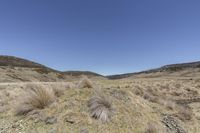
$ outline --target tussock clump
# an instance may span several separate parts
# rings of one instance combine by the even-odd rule
[[[112,90],[114,91],[110,92],[111,96],[112,96],[117,99],[119,100],[128,101],[129,99],[129,98],[126,92],[121,90]]]
[[[95,96],[91,98],[88,102],[88,105],[91,117],[93,117],[93,118],[101,120],[103,123],[108,122],[109,122],[113,114],[113,110],[112,103],[110,99],[103,95],[97,95],[99,96]]]
[[[93,88],[93,84],[91,80],[86,77],[83,77],[80,81],[77,86],[77,88]]]
[[[159,129],[157,128],[157,124],[155,123],[148,123],[148,125],[147,125],[145,133],[160,133]]]
[[[54,102],[55,98],[54,92],[50,89],[46,88],[41,85],[31,85],[27,86],[27,90],[24,94],[24,96],[22,95],[20,103],[17,105],[15,109],[16,115],[25,115],[29,112],[36,109],[42,109]]]
[[[188,121],[189,121],[193,118],[192,117],[193,114],[191,110],[184,108],[180,108],[176,116],[181,120],[185,122]]]
[[[176,103],[170,100],[165,100],[165,102],[163,102],[164,106],[168,109],[170,110],[174,110],[179,106],[177,105],[176,104]]]
[[[49,88],[52,88],[53,92],[54,92],[55,96],[59,97],[63,95],[64,95],[65,90],[69,88],[69,87],[68,83],[66,86],[64,83],[56,83],[52,84]]]
[[[58,87],[54,88],[53,89],[55,96],[59,97],[63,95],[64,95],[64,89],[62,88],[56,88]]]
[[[144,95],[144,93],[142,89],[143,88],[137,87],[135,88],[134,88],[133,92],[135,95],[142,96]]]
[[[144,99],[154,103],[159,103],[160,98],[159,100],[159,98],[148,93],[144,93],[143,97]]]

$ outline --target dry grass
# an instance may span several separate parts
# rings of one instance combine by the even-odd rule
[[[59,97],[63,95],[64,95],[64,90],[65,92],[64,88],[56,88],[58,87],[54,88],[53,89],[55,96]]]
[[[77,88],[93,88],[93,84],[92,81],[85,76],[79,81],[79,82],[77,86]]]
[[[50,89],[46,88],[41,85],[30,85],[26,88],[27,90],[24,95],[22,95],[20,103],[17,105],[15,109],[16,115],[24,115],[33,110],[38,109],[42,109],[54,102],[55,98],[54,92]]]
[[[63,85],[57,84],[53,84],[55,85],[50,85],[49,88],[52,88],[53,92],[54,92],[55,96],[59,97],[63,95],[64,95],[65,90],[69,88],[69,86],[65,86],[62,84]]]
[[[99,96],[95,96],[91,98],[88,102],[89,111],[91,116],[92,117],[96,119],[98,119],[103,122],[103,123],[108,122],[110,121],[113,114],[113,109],[111,100],[107,97],[101,94],[97,95]]]
[[[163,114],[171,116],[177,121],[179,126],[191,132],[198,132],[200,128],[198,119],[196,118],[200,116],[199,111],[199,103],[188,103],[178,104],[176,100],[188,99],[195,96],[191,90],[197,91],[200,95],[198,84],[194,84],[193,81],[184,80],[160,79],[135,79],[131,80],[127,79],[121,80],[113,80],[92,79],[93,83],[94,83],[93,88],[75,89],[78,86],[69,87],[66,82],[59,82],[51,83],[53,82],[40,83],[46,85],[38,88],[51,88],[56,98],[56,102],[55,102],[49,106],[47,104],[42,111],[39,107],[34,107],[28,102],[24,102],[19,106],[22,111],[19,112],[26,115],[25,119],[32,117],[31,113],[35,111],[41,112],[41,114],[33,114],[34,118],[29,121],[23,121],[19,123],[24,127],[22,130],[18,127],[22,132],[27,132],[31,129],[38,128],[38,132],[47,132],[63,123],[62,127],[60,131],[71,132],[79,132],[83,129],[88,129],[89,132],[114,132],[155,133],[163,133],[168,129],[162,121]],[[4,89],[11,94],[4,93],[0,93],[4,101],[8,101],[8,107],[12,105],[10,98],[15,99],[14,95],[11,92],[20,94],[24,89],[26,93],[21,96],[29,96],[29,87],[11,86]],[[12,123],[17,117],[12,115],[12,110],[9,110],[4,113],[0,113],[1,120],[3,121]],[[44,118],[54,116],[58,119],[57,123],[50,125],[46,125],[45,120],[42,115],[44,115]],[[101,85],[101,92],[93,94],[94,89]],[[102,96],[102,92],[112,98],[114,99],[112,103],[106,95]],[[0,122],[0,126],[6,130],[7,126]],[[113,105],[117,110],[113,117]],[[146,123],[154,121],[157,124],[148,124]],[[10,128],[9,132],[15,132],[13,128]],[[180,110],[180,109],[183,105],[188,107]],[[112,122],[104,124],[101,122],[108,122],[112,120]],[[86,100],[89,99],[87,108]],[[40,123],[34,123],[38,119]],[[77,83],[77,79],[72,83]],[[187,112],[183,112],[188,108]],[[3,98],[9,98],[8,100]],[[33,84],[38,84],[37,82]]]
[[[145,133],[160,133],[160,132],[158,128],[156,123],[152,122],[151,123],[147,123],[149,124],[147,125]]]
[[[179,119],[185,122],[192,120],[192,115],[193,115],[192,111],[183,107],[182,108],[181,107],[176,115]]]

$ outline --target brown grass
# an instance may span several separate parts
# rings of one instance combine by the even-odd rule
[[[160,133],[158,127],[157,129],[157,125],[155,123],[151,122],[152,123],[148,123],[148,125],[147,125],[145,133]]]
[[[95,96],[91,98],[88,102],[89,111],[91,116],[92,117],[96,119],[98,119],[103,122],[103,123],[108,122],[110,121],[113,114],[113,109],[111,100],[107,97],[101,94],[97,95],[99,96]]]
[[[55,98],[54,92],[50,89],[46,88],[41,85],[32,85],[27,87],[27,90],[24,95],[22,95],[20,103],[17,105],[15,109],[16,115],[24,115],[33,110],[38,109],[43,109],[47,106],[54,102]]]
[[[182,108],[181,107],[176,115],[179,119],[185,122],[188,121],[192,120],[192,115],[193,115],[192,111],[183,107]]]
[[[92,81],[85,76],[79,81],[79,82],[77,86],[77,88],[93,88],[93,84]]]

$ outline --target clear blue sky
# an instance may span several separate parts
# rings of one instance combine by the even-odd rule
[[[200,0],[0,0],[0,55],[11,55],[29,59],[59,70],[88,70],[104,74],[112,74],[133,72],[158,67],[166,64],[195,61],[200,60]]]

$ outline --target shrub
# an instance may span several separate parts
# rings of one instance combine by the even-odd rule
[[[54,102],[55,98],[54,91],[53,93],[52,89],[48,89],[42,86],[36,85],[30,85],[32,86],[27,86],[27,90],[28,89],[24,94],[20,100],[21,100],[19,104],[16,107],[15,112],[16,110],[16,115],[25,115],[29,112],[36,109],[42,109]]]
[[[93,88],[93,84],[91,80],[86,77],[83,77],[80,81],[77,86],[77,88]]]
[[[89,111],[91,116],[92,117],[96,119],[98,119],[104,123],[107,122],[109,122],[113,114],[113,110],[112,103],[109,98],[108,98],[103,95],[97,95],[99,96],[95,96],[91,98],[88,102]]]
[[[36,68],[33,70],[41,74],[46,74],[50,73],[50,70],[49,70],[45,68]]]

